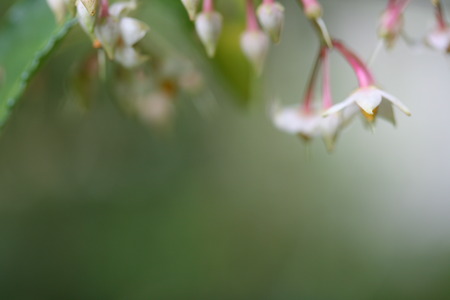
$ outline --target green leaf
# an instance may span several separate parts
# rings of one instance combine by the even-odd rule
[[[45,0],[22,0],[13,5],[0,23],[0,126],[3,126],[10,114],[11,110],[25,89],[29,81],[41,65],[43,61],[55,47],[60,40],[65,36],[76,21],[72,19],[61,25],[56,24],[55,18],[49,8]]]

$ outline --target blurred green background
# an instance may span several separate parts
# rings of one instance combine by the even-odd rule
[[[208,78],[207,85],[215,96],[216,106],[206,119],[188,98],[177,103],[177,115],[173,131],[168,134],[158,134],[123,114],[106,91],[100,92],[90,111],[82,113],[73,108],[68,92],[70,69],[89,48],[89,40],[76,28],[50,58],[32,82],[3,132],[0,143],[0,299],[316,299],[320,300],[341,299],[450,299],[450,135],[447,124],[450,105],[450,65],[447,58],[426,49],[410,49],[401,41],[393,51],[381,53],[373,68],[381,86],[404,101],[414,114],[410,119],[398,113],[398,128],[379,121],[374,134],[364,129],[358,119],[339,139],[335,153],[328,155],[319,140],[306,147],[301,141],[274,129],[267,112],[267,102],[275,96],[290,105],[300,99],[318,45],[312,30],[294,1],[285,1],[287,22],[281,45],[273,47],[263,79],[253,79],[235,41],[243,27],[240,1],[233,5],[218,1],[230,16],[231,22],[216,59],[208,62],[179,1],[143,1],[139,17],[151,25],[153,35],[165,37],[168,48],[178,49],[193,60]],[[386,1],[330,1],[323,1],[326,21],[332,33],[343,40],[364,57],[368,57],[376,44],[375,26]],[[433,23],[432,9],[425,3],[412,3],[406,17],[406,29],[417,38],[423,36]],[[333,84],[336,99],[342,99],[356,86],[351,72],[335,55]],[[2,1],[2,9],[13,1]]]

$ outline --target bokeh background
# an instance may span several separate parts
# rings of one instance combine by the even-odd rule
[[[380,53],[373,67],[380,86],[399,97],[412,110],[410,119],[397,112],[398,128],[380,120],[373,133],[364,128],[358,119],[340,136],[335,153],[327,154],[320,140],[306,146],[301,141],[274,129],[267,112],[268,103],[275,97],[289,105],[300,100],[318,44],[312,30],[295,1],[284,1],[287,21],[281,44],[273,48],[263,77],[255,80],[238,49],[238,34],[243,30],[242,1],[217,1],[230,19],[216,59],[208,61],[179,1],[143,1],[138,16],[153,27],[148,42],[157,43],[163,37],[166,49],[184,54],[205,74],[214,104],[207,115],[200,113],[189,97],[177,103],[177,115],[172,131],[161,134],[126,116],[103,88],[88,112],[75,109],[68,91],[70,70],[90,48],[89,40],[75,28],[33,80],[2,134],[0,141],[0,299],[225,299],[358,299],[450,299],[450,136],[448,122],[450,107],[450,64],[448,57],[424,48],[410,48],[401,40],[392,51]],[[376,25],[386,1],[324,0],[325,19],[333,35],[343,39],[363,57],[369,57],[376,44]],[[433,13],[427,1],[414,1],[406,14],[406,30],[415,38],[422,38],[433,24]],[[353,75],[338,56],[333,56],[333,84],[336,100],[342,99],[356,87]],[[8,7],[12,1],[2,1],[2,8]]]

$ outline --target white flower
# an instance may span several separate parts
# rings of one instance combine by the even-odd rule
[[[329,153],[333,150],[338,135],[341,130],[348,125],[355,114],[355,109],[346,109],[342,112],[333,114],[327,117],[323,117],[321,109],[313,112],[307,111],[301,106],[292,106],[281,109],[275,107],[272,118],[274,123],[277,128],[288,133],[297,135],[306,141],[308,141],[316,137],[321,136]]]
[[[222,16],[217,12],[213,11],[211,12],[203,12],[198,15],[195,22],[196,31],[201,41],[205,47],[207,52],[208,56],[213,57],[215,53],[217,45],[222,29]]]
[[[324,117],[330,115],[352,106],[355,104],[359,107],[368,121],[374,121],[377,113],[381,113],[381,116],[389,120],[393,121],[392,104],[396,106],[409,117],[411,114],[408,108],[401,102],[397,98],[374,86],[369,86],[367,87],[361,87],[353,93],[345,100],[333,106],[324,113]]]
[[[175,107],[172,99],[167,93],[160,91],[156,91],[142,98],[137,101],[136,106],[137,112],[140,119],[147,124],[153,127],[160,128],[168,127],[172,123],[175,113]]]
[[[287,107],[282,109],[276,108],[274,109],[273,118],[274,125],[279,129],[288,133],[298,135],[306,140],[308,140],[319,135],[320,133],[320,123],[323,118],[319,115],[312,112],[306,112],[303,108],[296,105],[296,106]]]
[[[100,19],[100,21],[95,26],[95,36],[99,41],[110,59],[114,59],[126,68],[133,68],[143,63],[148,58],[140,54],[134,47],[146,34],[149,30],[149,28],[145,23],[133,18],[127,17],[126,16],[131,10],[136,9],[136,1],[130,1],[128,2],[117,2],[110,6],[108,11],[109,15]],[[78,6],[80,11],[84,10],[83,15],[89,14],[88,13],[84,6],[78,1]]]
[[[242,34],[241,39],[241,46],[242,50],[247,58],[252,64],[256,72],[260,74],[267,56],[270,44],[268,36],[261,30],[247,30]]]
[[[281,32],[283,27],[284,19],[284,8],[278,1],[273,3],[264,3],[259,6],[257,10],[257,13],[259,21],[264,30],[271,36],[273,42],[278,43],[280,39]]]
[[[199,4],[200,4],[200,0],[181,0],[181,1],[186,9],[191,20],[195,20]]]
[[[427,37],[426,38],[426,43],[432,48],[436,50],[444,53],[448,51],[450,47],[450,27],[447,27],[443,29],[437,28],[428,33]]]

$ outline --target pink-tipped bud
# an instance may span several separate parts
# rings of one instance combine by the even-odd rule
[[[310,19],[318,19],[322,17],[322,13],[323,13],[322,7],[318,1],[316,0],[301,0],[304,8],[304,12],[306,16]]]
[[[208,12],[203,12],[198,15],[195,22],[196,31],[201,41],[205,47],[207,53],[209,57],[213,57],[215,53],[219,38],[221,34],[222,28],[222,17],[219,12],[213,11]]]
[[[378,34],[381,39],[385,40],[388,47],[392,47],[397,39],[400,35],[403,29],[403,12],[410,0],[399,0],[397,1],[392,1],[389,3],[387,8],[382,15],[380,20],[380,24],[378,30]]]
[[[252,64],[257,74],[261,73],[267,56],[270,44],[270,40],[266,33],[261,30],[246,30],[241,37],[241,47],[243,52],[247,58]]]
[[[274,43],[278,43],[279,42],[284,22],[284,7],[280,3],[276,2],[271,3],[267,2],[269,3],[264,3],[259,6],[257,12],[258,19],[263,29],[269,34],[271,38]]]
[[[200,0],[181,0],[188,13],[189,17],[191,20],[195,20],[200,2]]]

